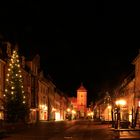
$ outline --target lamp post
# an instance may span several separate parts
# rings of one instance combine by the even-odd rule
[[[68,117],[67,115],[68,119],[69,120],[73,119],[71,118],[72,116],[71,112],[72,114],[72,110],[69,108],[67,108],[67,113]]]
[[[121,114],[120,110],[121,112],[121,107],[125,105],[126,105],[126,101],[122,99],[116,101],[117,109],[117,129],[120,129],[120,123],[121,115],[120,112]]]

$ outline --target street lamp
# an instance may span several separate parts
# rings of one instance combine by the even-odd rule
[[[120,126],[120,110],[121,108],[119,107],[126,105],[126,101],[122,99],[116,101],[117,109],[117,127],[119,130]]]
[[[126,105],[126,101],[122,99],[121,100],[117,100],[116,103],[117,107],[119,104],[119,106],[123,106]]]
[[[70,112],[72,110],[69,108],[67,108],[67,112]]]
[[[71,118],[72,116],[71,117],[72,113],[71,115],[72,111],[70,108],[67,108],[67,119],[70,120],[71,120]]]

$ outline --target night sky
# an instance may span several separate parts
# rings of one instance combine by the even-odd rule
[[[139,42],[137,35],[138,20],[131,17],[124,17],[120,18],[119,16],[114,17],[110,16],[107,16],[103,9],[97,14],[95,8],[89,15],[85,12],[80,13],[75,10],[72,14],[69,10],[69,12],[62,11],[61,13],[52,14],[52,11],[49,9],[45,9],[43,4],[33,3],[26,4],[22,1],[16,3],[19,4],[11,8],[10,4],[4,7],[1,7],[1,11],[5,11],[0,13],[1,20],[0,25],[0,32],[5,35],[9,39],[18,43],[22,52],[26,56],[31,53],[36,53],[40,54],[41,58],[41,66],[44,71],[44,75],[50,75],[58,88],[66,93],[71,96],[76,96],[76,91],[79,87],[82,82],[85,87],[88,91],[88,103],[91,101],[101,97],[106,91],[112,92],[113,88],[117,86],[118,84],[134,67],[131,63],[138,53],[139,48]]]

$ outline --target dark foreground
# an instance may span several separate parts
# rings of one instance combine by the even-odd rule
[[[70,121],[52,122],[42,122],[35,125],[31,125],[24,129],[24,130],[9,134],[7,134],[7,136],[2,139],[4,140],[68,140],[66,139],[73,140],[111,140],[115,138],[115,132],[113,131],[112,130],[110,125],[108,124],[102,124],[95,122],[87,120],[81,120],[77,121]],[[127,132],[122,132],[120,138],[121,139],[130,139],[130,134]],[[131,139],[135,139],[135,134],[136,133],[132,132],[133,137],[131,137]],[[139,138],[136,139],[140,139],[140,136]],[[138,131],[137,134],[139,133]]]

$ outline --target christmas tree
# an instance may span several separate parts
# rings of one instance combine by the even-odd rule
[[[6,76],[5,91],[4,98],[5,96],[5,102],[6,120],[9,122],[14,122],[25,121],[25,119],[28,115],[29,111],[28,105],[26,101],[26,98],[23,85],[23,78],[21,74],[21,70],[20,65],[19,56],[17,52],[17,50],[14,50],[10,60],[9,59],[7,70]]]

